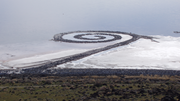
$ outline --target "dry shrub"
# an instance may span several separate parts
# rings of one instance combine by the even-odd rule
[[[95,76],[91,76],[91,78],[98,79],[106,78],[104,77],[106,76],[101,76],[93,75]]]
[[[108,75],[107,78],[117,79],[121,78],[119,76],[115,75]]]
[[[84,79],[88,79],[90,77],[88,76],[83,76]]]
[[[90,78],[89,83],[94,83],[92,84],[96,83],[96,80],[95,79],[91,79]]]

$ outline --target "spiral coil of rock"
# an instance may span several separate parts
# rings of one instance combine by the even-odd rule
[[[71,43],[98,43],[107,42],[114,41],[122,39],[121,35],[119,34],[124,34],[129,35],[133,37],[134,37],[133,34],[128,33],[124,32],[107,31],[74,31],[76,32],[71,32],[56,34],[54,37],[54,41],[68,42]],[[67,35],[68,37],[68,35],[72,37],[70,38],[66,38]],[[94,38],[89,38],[89,36],[92,37]]]
[[[73,61],[95,54],[104,51],[109,50],[109,49],[125,45],[129,45],[128,44],[137,40],[141,38],[148,39],[149,39],[154,42],[153,37],[138,35],[130,33],[115,31],[75,31],[73,32],[62,33],[54,35],[54,41],[68,42],[71,43],[97,43],[114,41],[118,40],[122,40],[124,38],[121,36],[125,35],[130,36],[132,37],[126,40],[114,42],[113,44],[107,46],[103,46],[100,48],[94,49],[77,54],[71,55],[66,57],[62,57],[54,59],[45,63],[43,62],[37,65],[33,65],[30,67],[23,69],[22,69],[21,73],[24,74],[32,74],[30,73],[36,74],[40,74],[42,73],[48,74],[49,72],[48,68],[55,67],[58,65]],[[6,70],[8,71],[2,70],[4,71],[0,71],[0,73],[16,72],[13,70]],[[57,72],[57,76],[58,75],[62,73],[62,70],[58,70],[61,72]],[[67,75],[72,75],[72,72],[66,72],[64,72],[69,74]],[[69,35],[71,36],[71,38],[67,37],[65,37]],[[77,72],[76,75],[79,75],[79,72]],[[65,75],[67,74],[63,74],[61,75]],[[88,68],[87,71],[89,71]],[[102,73],[101,71],[100,73]],[[89,37],[86,37],[87,36]],[[112,38],[109,38],[110,37]],[[108,71],[109,73],[109,70]],[[46,73],[45,72],[46,70]]]
[[[120,35],[110,34],[112,33],[98,32],[71,32],[69,33],[64,33],[58,34],[54,36],[54,40],[57,41],[67,42],[74,43],[97,43],[108,42],[112,41],[119,40],[122,38]],[[74,36],[72,37],[73,39],[69,39],[64,37],[65,36],[70,35],[70,34]],[[92,37],[94,38],[89,38],[89,36]],[[74,40],[75,38],[76,39],[77,40]],[[108,38],[109,37],[111,38]]]

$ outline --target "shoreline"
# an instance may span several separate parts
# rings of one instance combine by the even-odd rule
[[[163,70],[147,69],[74,69],[70,68],[62,69],[55,69],[47,70],[43,71],[31,68],[32,69],[27,69],[19,71],[17,70],[0,70],[0,76],[6,76],[4,77],[11,75],[12,77],[15,76],[21,76],[25,77],[34,76],[90,76],[95,75],[99,76],[114,75],[126,75],[135,76],[143,74],[144,75],[161,75],[159,76],[166,75],[173,76],[175,75],[180,76],[180,70]]]

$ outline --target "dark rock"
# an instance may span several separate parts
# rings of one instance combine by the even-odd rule
[[[166,96],[162,98],[161,101],[177,101],[175,99],[169,96]]]

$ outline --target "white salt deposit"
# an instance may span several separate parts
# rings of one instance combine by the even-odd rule
[[[160,39],[154,39],[160,43],[153,42],[150,40],[145,39],[141,39],[127,46],[125,46],[122,48],[117,48],[113,50],[107,50],[110,52],[106,53],[102,52],[98,55],[90,57],[78,62],[67,63],[63,65],[60,65],[56,68],[67,68],[70,64],[72,68],[103,68],[122,69],[156,69],[175,70],[180,70],[180,39],[179,37],[161,36],[153,36],[158,38]]]
[[[54,42],[50,41],[46,42],[26,44],[21,44],[6,46],[7,47],[0,46],[5,50],[0,52],[1,53],[0,55],[5,57],[1,57],[0,61],[2,66],[1,66],[0,65],[1,69],[5,69],[1,67],[4,66],[6,66],[7,70],[9,68],[17,69],[15,68],[22,68],[24,67],[42,64],[47,62],[51,62],[51,60],[68,56],[84,52],[88,50],[100,48],[106,46],[119,42],[122,42],[131,39],[132,37],[128,35],[121,35],[123,39],[119,40],[105,43],[93,43],[87,44],[79,43],[81,44],[74,43],[56,42]],[[12,54],[14,55],[9,55]],[[60,51],[57,51],[58,50]]]
[[[141,39],[128,45],[115,48],[102,52],[98,53],[82,59],[75,61],[70,62],[60,65],[54,68],[100,68],[123,69],[155,69],[176,70],[180,70],[180,37],[160,36],[153,36],[158,38],[160,39],[154,39],[159,42],[159,43],[146,39]],[[131,36],[125,35],[124,35],[122,39],[123,40],[105,43],[85,44],[77,44],[56,42],[47,42],[45,46],[41,45],[40,48],[36,48],[35,44],[31,45],[26,45],[29,47],[21,46],[22,47],[18,46],[19,48],[25,49],[21,51],[17,47],[17,46],[12,46],[15,48],[9,47],[9,49],[13,49],[15,50],[10,50],[9,51],[7,47],[0,46],[1,50],[0,68],[3,69],[8,69],[12,67],[15,69],[18,67],[30,66],[36,64],[47,62],[52,60],[52,59],[64,57],[75,54],[87,51],[92,49],[106,46],[114,43],[121,42],[127,40],[131,38]],[[62,48],[57,48],[58,46]],[[43,50],[38,50],[40,49],[45,49]],[[38,46],[41,44],[37,44]],[[33,48],[35,49],[30,49]],[[41,53],[44,52],[43,54]]]
[[[48,62],[51,62],[51,60],[56,59],[61,57],[65,57],[71,55],[72,55],[72,53],[76,54],[81,53],[87,50],[78,49],[80,50],[72,50],[64,51],[53,53],[46,54],[42,55],[37,55],[30,57],[25,58],[17,59],[3,63],[4,66],[16,68],[23,68],[21,67],[36,65]]]

